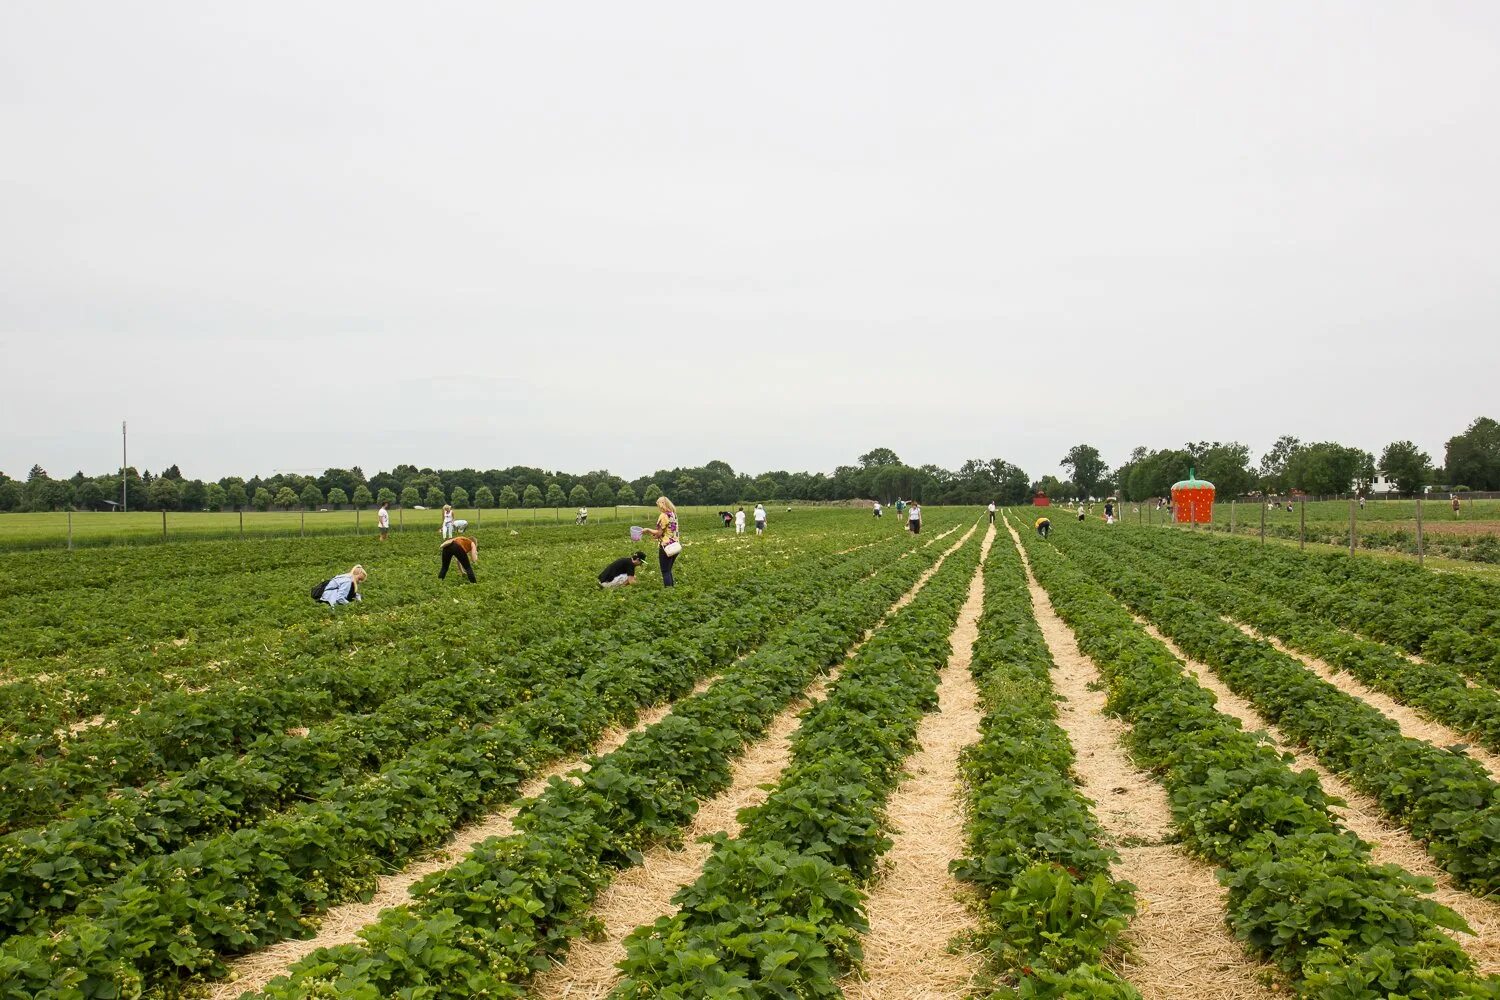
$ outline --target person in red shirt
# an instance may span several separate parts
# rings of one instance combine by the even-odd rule
[[[445,578],[452,560],[456,558],[471,583],[477,582],[473,567],[478,558],[477,543],[472,537],[460,535],[444,541],[440,548],[442,559],[439,575],[440,580]]]

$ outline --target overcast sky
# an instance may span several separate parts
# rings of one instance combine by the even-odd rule
[[[120,419],[130,420],[132,465],[202,477],[348,466],[607,468],[627,476],[719,457],[741,470],[831,469],[880,444],[915,464],[1002,456],[1039,478],[1077,441],[1095,443],[1113,466],[1134,446],[1238,438],[1259,454],[1282,432],[1369,448],[1409,436],[1441,462],[1443,442],[1481,414],[1500,415],[1500,3],[1472,3],[712,4],[73,3],[11,0],[0,9],[0,470],[19,477],[36,461],[58,476],[118,467]]]

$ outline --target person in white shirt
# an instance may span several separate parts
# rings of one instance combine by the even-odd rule
[[[989,524],[994,524],[996,518],[997,508],[995,503],[992,501],[987,505],[988,519]]]
[[[920,506],[916,501],[912,501],[909,508],[908,519],[909,530],[914,534],[920,534],[921,526],[921,510]]]
[[[737,535],[744,534],[746,525],[746,515],[742,506],[736,510],[734,517],[735,531]]]
[[[383,541],[387,540],[390,527],[389,510],[388,511],[389,501],[381,502],[377,516],[379,532],[379,540]]]
[[[873,505],[873,516],[878,519],[882,516],[882,506],[877,500]]]
[[[588,515],[588,511],[586,507],[579,507],[575,519],[575,524],[580,525],[586,524]]]
[[[454,533],[453,523],[454,519],[452,505],[445,504],[443,508],[443,518],[441,532],[443,538],[448,539],[453,537]]]
[[[763,505],[758,503],[755,508],[753,514],[756,532],[758,536],[763,534],[766,527],[766,520],[767,516]]]

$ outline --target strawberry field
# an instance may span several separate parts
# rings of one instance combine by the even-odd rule
[[[1062,521],[1040,540],[1023,510],[990,525],[970,510],[929,508],[919,537],[857,511],[802,511],[775,519],[765,538],[692,530],[668,591],[649,560],[637,586],[601,592],[593,575],[632,547],[619,525],[487,528],[477,584],[437,578],[437,534],[225,541],[3,556],[0,575],[0,998],[86,998],[839,997],[1500,997],[1500,588],[1487,580],[1154,527]],[[357,561],[371,570],[362,603],[332,611],[307,599],[308,586]]]

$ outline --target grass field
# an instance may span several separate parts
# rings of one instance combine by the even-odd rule
[[[0,550],[68,547],[70,520],[73,547],[121,544],[146,544],[173,541],[263,537],[299,537],[303,535],[377,533],[375,509],[334,511],[167,512],[142,512],[0,513]],[[572,524],[577,509],[467,509],[456,511],[454,517],[468,520],[471,531],[485,527]],[[657,516],[654,507],[625,507],[589,508],[589,524],[612,523],[651,525]],[[438,531],[442,516],[440,510],[391,510],[392,531]],[[678,513],[686,523],[713,527],[717,506],[683,506]],[[785,517],[786,505],[768,507],[771,518]]]

